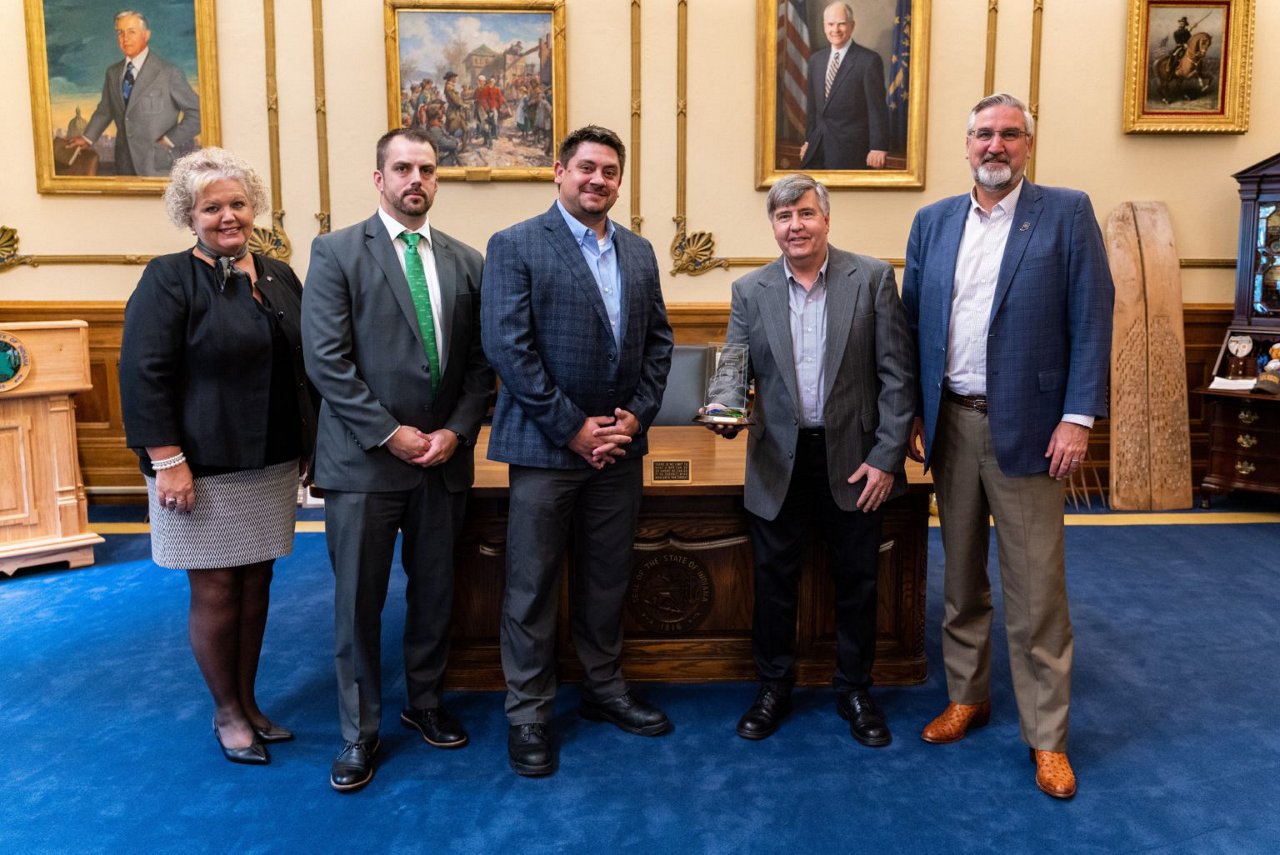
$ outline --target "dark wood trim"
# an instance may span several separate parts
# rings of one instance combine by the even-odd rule
[[[133,454],[125,447],[117,378],[124,305],[122,301],[61,302],[53,301],[0,301],[0,319],[15,321],[82,319],[89,323],[90,366],[94,389],[76,397],[80,459],[85,485],[94,501],[110,500],[113,494],[126,499],[143,484]],[[1184,309],[1185,352],[1184,361],[1189,390],[1208,384],[1225,329],[1229,326],[1232,314],[1231,304],[1185,304]],[[724,340],[728,319],[728,303],[674,303],[667,307],[677,343],[698,344]],[[1203,397],[1190,395],[1188,415],[1192,454],[1192,483],[1199,484],[1207,470],[1209,434]],[[1107,485],[1109,477],[1109,423],[1102,419],[1091,434],[1086,483]]]

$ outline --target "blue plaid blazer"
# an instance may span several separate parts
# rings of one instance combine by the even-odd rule
[[[1100,230],[1087,194],[1075,190],[1038,186],[1026,180],[1016,208],[999,273],[990,320],[987,360],[988,417],[997,460],[1004,475],[1021,476],[1047,471],[1050,461],[1044,457],[1052,433],[1065,413],[1104,416],[1108,413],[1108,385],[1114,290]],[[967,194],[942,200],[917,212],[908,245],[902,295],[909,322],[919,344],[919,413],[924,419],[927,467],[933,446],[945,374],[955,266],[971,196]]]
[[[654,252],[648,241],[617,225],[614,239],[622,285],[621,347],[616,344],[596,282],[555,204],[545,213],[495,234],[488,243],[482,289],[482,337],[484,349],[501,381],[488,450],[489,459],[525,466],[566,469],[588,466],[567,444],[588,416],[611,415],[619,407],[634,413],[645,429],[627,448],[629,458],[647,452],[646,431],[658,412],[670,364],[673,339],[661,293],[659,272]]]

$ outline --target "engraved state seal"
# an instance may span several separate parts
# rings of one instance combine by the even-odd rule
[[[641,625],[651,631],[664,634],[678,634],[698,627],[709,614],[714,597],[714,590],[710,576],[699,560],[682,552],[664,551],[641,562],[634,572],[628,595],[628,603],[632,614]]]

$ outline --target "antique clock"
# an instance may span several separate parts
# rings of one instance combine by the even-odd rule
[[[1211,494],[1241,489],[1280,494],[1280,397],[1261,392],[1276,383],[1255,384],[1255,377],[1280,368],[1277,356],[1280,352],[1280,153],[1235,174],[1241,202],[1236,284],[1233,316],[1215,364],[1213,381],[1208,388],[1199,390],[1206,398],[1210,446],[1208,471],[1201,485],[1201,505],[1208,508]]]

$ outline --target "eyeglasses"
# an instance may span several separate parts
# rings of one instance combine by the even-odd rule
[[[968,136],[980,142],[990,142],[998,135],[1004,142],[1012,143],[1030,135],[1027,131],[1015,128],[1008,128],[998,131],[991,128],[979,128],[968,131]]]

